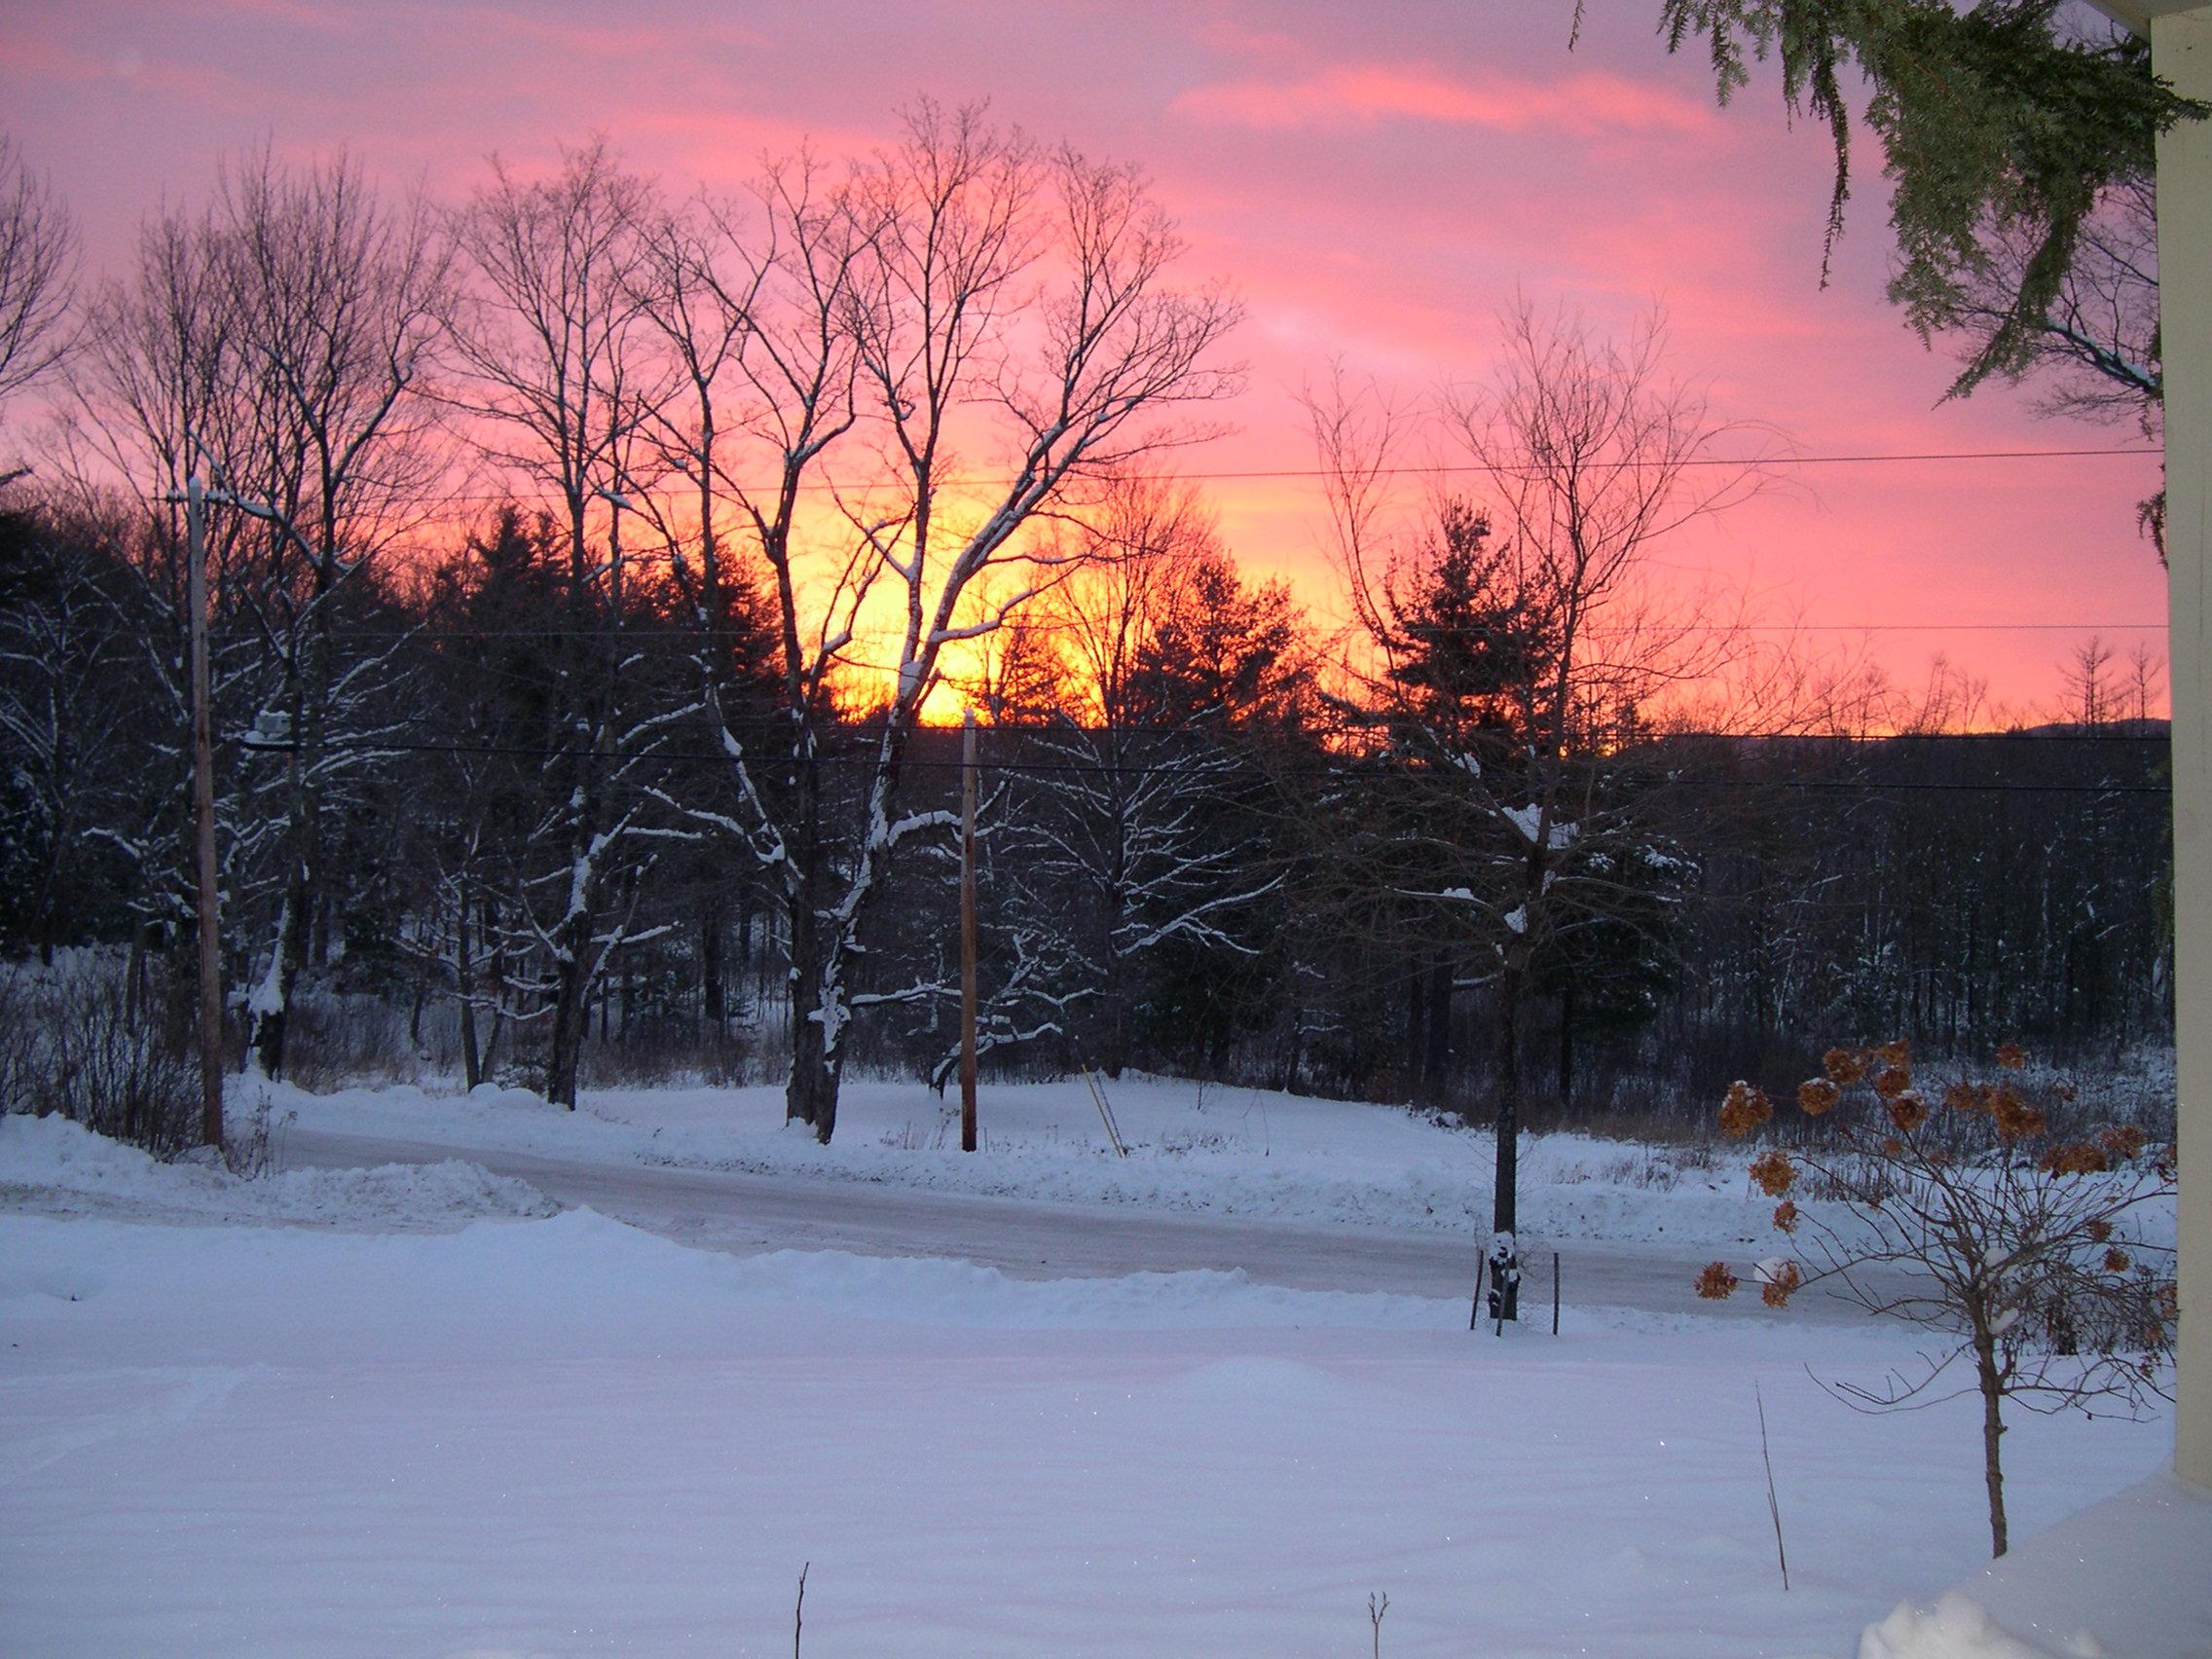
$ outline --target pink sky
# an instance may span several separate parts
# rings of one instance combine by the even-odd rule
[[[1701,57],[1669,58],[1652,32],[1657,0],[1594,0],[1578,50],[1567,52],[1567,0],[1138,4],[1124,0],[810,0],[809,4],[340,3],[336,0],[12,0],[0,19],[0,108],[19,146],[71,199],[95,264],[117,264],[141,214],[163,200],[198,200],[222,155],[270,136],[285,155],[348,146],[379,176],[465,193],[494,146],[527,164],[598,129],[675,189],[739,176],[762,147],[856,148],[891,134],[899,103],[924,92],[950,103],[987,96],[1000,117],[1146,167],[1190,240],[1189,276],[1229,276],[1249,313],[1234,348],[1253,369],[1233,435],[1187,460],[1197,472],[1303,467],[1312,461],[1292,391],[1333,353],[1411,392],[1481,375],[1514,289],[1618,323],[1658,300],[1670,314],[1677,367],[1707,379],[1720,413],[1779,428],[1802,455],[2134,446],[2133,430],[2044,422],[2009,389],[1939,405],[1953,360],[1926,350],[1880,297],[1890,250],[1871,151],[1829,288],[1818,287],[1830,153],[1820,129],[1787,128],[1770,79],[1719,112]],[[2040,705],[2055,692],[2057,659],[2094,628],[2124,652],[2164,617],[2163,573],[2133,526],[2133,503],[2157,486],[2154,461],[2123,459],[1818,467],[1667,550],[1831,624],[1907,626],[1875,645],[1899,678],[1916,679],[1938,649],[2015,704]],[[1214,485],[1228,538],[1251,570],[1291,574],[1316,612],[1337,611],[1310,484],[1247,481]]]

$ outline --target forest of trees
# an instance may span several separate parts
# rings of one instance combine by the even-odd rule
[[[1384,509],[1394,412],[1350,390],[1315,394],[1313,419],[1353,620],[1329,628],[1283,582],[1251,580],[1175,461],[1235,386],[1230,297],[1174,283],[1177,238],[1135,174],[924,104],[900,144],[848,168],[801,155],[763,168],[744,199],[675,201],[594,143],[536,180],[502,167],[464,204],[378,197],[355,165],[240,158],[202,206],[153,216],[126,274],[77,285],[66,210],[0,150],[0,415],[35,385],[54,417],[0,489],[0,954],[19,960],[100,946],[150,1019],[182,1023],[193,992],[184,509],[190,480],[205,485],[218,835],[232,1060],[282,1076],[418,1065],[522,1082],[566,1105],[589,1079],[679,1072],[785,1082],[791,1114],[830,1139],[840,1080],[856,1063],[943,1083],[956,1046],[958,709],[982,721],[979,837],[984,1065],[1015,1072],[1142,1067],[1514,1121],[1693,1117],[1732,1076],[1799,1073],[1830,1042],[1903,1035],[1942,1051],[2017,1039],[2075,1055],[2171,1041],[2168,801],[2153,668],[2084,645],[2050,719],[1993,733],[1943,675],[1918,695],[1814,661],[1644,574],[1647,552],[1757,483],[1709,461],[1734,435],[1667,376],[1655,328],[1617,345],[1521,309],[1495,387],[1444,414],[1475,479],[1465,494]]]

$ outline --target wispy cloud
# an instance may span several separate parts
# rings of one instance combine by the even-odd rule
[[[269,83],[219,64],[188,61],[168,55],[149,55],[132,46],[102,52],[44,37],[0,35],[0,76],[33,78],[92,91],[119,88],[140,97],[167,99],[174,108],[224,116],[258,114],[264,118],[314,107],[315,95],[307,91]]]
[[[1170,106],[1175,113],[1203,122],[1264,129],[1362,127],[1390,122],[1412,122],[1517,132],[1550,129],[1583,137],[1615,131],[1703,133],[1716,123],[1711,106],[1652,85],[1597,70],[1544,83],[1499,77],[1456,81],[1421,65],[1343,65],[1294,80],[1244,79],[1210,83],[1187,89]]]
[[[680,64],[705,51],[762,46],[766,40],[760,33],[726,20],[683,18],[658,19],[633,12],[609,22],[593,9],[578,18],[540,5],[486,0],[482,3],[433,8],[426,18],[450,25],[459,36],[520,42],[573,55],[587,63],[603,66],[626,62]]]
[[[214,0],[213,10],[279,26],[297,28],[320,34],[343,36],[359,33],[364,20],[348,6],[319,0]]]

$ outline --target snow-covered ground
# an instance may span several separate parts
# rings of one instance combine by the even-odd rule
[[[807,1655],[1265,1654],[1367,1652],[1367,1594],[1386,1591],[1385,1654],[1838,1655],[1904,1591],[1933,1591],[1976,1564],[1981,1525],[1971,1410],[1867,1419],[1838,1406],[1806,1374],[1872,1381],[1899,1347],[1873,1335],[1635,1317],[1563,1335],[1469,1336],[1460,1305],[1259,1289],[1219,1274],[1030,1284],[947,1261],[698,1253],[580,1212],[436,1235],[365,1235],[0,1216],[0,1627],[20,1653],[786,1653],[794,1580],[808,1563]],[[2013,1438],[2015,1506],[2024,1531],[2147,1474],[2167,1456],[2164,1426],[2031,1420]],[[1793,1579],[1779,1588],[1751,1394],[1763,1388]]]
[[[1985,1560],[1975,1413],[1966,1402],[1886,1419],[1850,1412],[1818,1380],[1874,1382],[1911,1348],[1883,1328],[1570,1307],[1564,1332],[1467,1333],[1465,1300],[1291,1289],[1222,1272],[1027,1280],[949,1258],[696,1251],[582,1210],[547,1218],[535,1192],[462,1164],[291,1173],[261,1183],[146,1160],[61,1124],[0,1122],[0,1651],[45,1654],[781,1654],[792,1651],[794,1581],[807,1568],[803,1655],[1368,1654],[1370,1595],[1387,1594],[1383,1655],[1846,1656],[1883,1619],[1910,1659],[2069,1652],[1981,1640],[1970,1618],[1892,1615],[1900,1595],[1930,1601]],[[830,1151],[779,1131],[764,1095],[607,1093],[574,1118],[514,1096],[440,1099],[405,1090],[283,1099],[311,1120],[459,1147],[526,1144],[620,1160],[673,1156],[847,1181],[935,1160],[924,1184],[996,1181],[1093,1200],[1403,1227],[1421,1208],[1393,1160],[1467,1206],[1488,1146],[1382,1109],[1210,1098],[1166,1083],[1116,1089],[1129,1161],[1082,1142],[1068,1101],[986,1090],[990,1154],[936,1153],[934,1096],[864,1085]],[[2015,1537],[2152,1476],[2171,1455],[2168,1424],[2022,1417],[2007,1444]],[[1600,1185],[1661,1237],[1724,1233],[1748,1202],[1736,1168],[1595,1142],[1542,1142],[1552,1189]],[[1752,1388],[1763,1396],[1791,1578],[1780,1587]],[[1224,1124],[1219,1144],[1165,1146],[1196,1124]],[[1337,1207],[1347,1193],[1390,1195],[1365,1211]]]
[[[1489,1231],[1493,1155],[1489,1134],[1441,1125],[1399,1108],[1196,1085],[1177,1080],[1128,1078],[1105,1088],[1129,1156],[1116,1157],[1094,1102],[1081,1081],[980,1088],[981,1150],[963,1155],[955,1113],[922,1085],[859,1081],[846,1086],[834,1142],[827,1149],[786,1121],[778,1088],[587,1090],[576,1115],[554,1110],[530,1092],[487,1087],[441,1096],[406,1086],[312,1095],[279,1086],[271,1098],[303,1127],[453,1147],[622,1160],[812,1179],[892,1184],[952,1193],[1115,1205],[1312,1226],[1437,1230],[1467,1237]],[[1727,1253],[1771,1239],[1772,1199],[1762,1199],[1744,1174],[1745,1155],[1731,1147],[1647,1145],[1563,1134],[1525,1137],[1521,1157],[1521,1232],[1533,1241],[1662,1242]]]

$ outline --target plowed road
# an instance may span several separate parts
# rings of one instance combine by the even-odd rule
[[[285,1140],[284,1162],[342,1167],[462,1159],[532,1185],[566,1207],[581,1206],[685,1244],[741,1254],[782,1249],[833,1249],[879,1256],[940,1256],[965,1259],[1027,1278],[1104,1276],[1206,1269],[1242,1269],[1252,1279],[1292,1288],[1466,1298],[1472,1290],[1478,1248],[1475,1238],[1422,1231],[1301,1228],[1250,1219],[1177,1215],[1131,1207],[1017,1200],[859,1182],[822,1181],[685,1167],[567,1160],[538,1155],[295,1129]],[[1689,1257],[1659,1245],[1610,1245],[1567,1240],[1560,1246],[1565,1303],[1644,1310],[1775,1317],[1748,1294],[1722,1304],[1698,1301],[1689,1285],[1711,1251]],[[1552,1259],[1546,1247],[1526,1264],[1524,1314],[1548,1319]],[[1787,1316],[1858,1323],[1868,1315],[1832,1299],[1807,1294]]]

